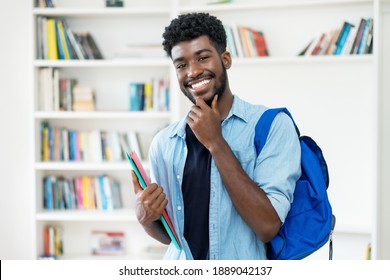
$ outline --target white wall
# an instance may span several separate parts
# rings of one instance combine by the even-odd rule
[[[2,184],[0,186],[0,259],[34,259],[32,254],[34,245],[33,228],[33,190],[31,161],[32,163],[32,145],[30,140],[31,134],[32,116],[31,106],[32,102],[31,77],[32,40],[31,35],[31,1],[0,1],[0,33],[2,37],[0,48],[0,148],[0,176]],[[358,243],[359,252],[362,253],[368,237],[363,235],[356,235],[352,238],[341,233],[335,236],[335,259],[363,259],[364,255],[355,254],[354,249]],[[326,258],[326,247],[321,255]],[[348,244],[347,240],[352,240]]]
[[[31,74],[30,68],[31,50],[31,24],[30,1],[0,1],[0,32],[1,36],[0,53],[0,162],[0,176],[1,180],[0,191],[0,259],[30,259],[33,245],[32,210],[32,203],[31,199],[32,191],[31,151],[29,141],[31,136],[30,123],[32,123],[30,116]]]

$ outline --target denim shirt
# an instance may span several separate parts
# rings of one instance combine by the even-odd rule
[[[300,147],[298,137],[291,119],[283,113],[278,114],[272,125],[265,145],[258,157],[254,144],[254,137],[255,127],[259,118],[267,108],[260,105],[253,105],[235,96],[232,107],[228,115],[221,125],[223,136],[246,173],[266,194],[276,211],[281,221],[284,222],[292,201],[296,182],[301,175],[300,162]],[[182,250],[177,250],[172,242],[169,247],[163,259],[193,259],[188,244],[183,236],[184,228],[184,208],[181,188],[187,153],[185,136],[186,117],[184,119],[170,125],[161,131],[154,137],[150,149],[151,179],[163,188],[168,200],[167,210],[182,245]],[[209,219],[209,259],[266,259],[266,249],[265,245],[241,217],[236,210],[224,185],[214,160],[211,162]]]

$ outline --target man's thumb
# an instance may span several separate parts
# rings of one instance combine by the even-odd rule
[[[131,171],[132,180],[134,188],[134,192],[137,194],[139,192],[143,190],[134,171]]]

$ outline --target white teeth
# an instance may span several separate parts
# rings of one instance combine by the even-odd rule
[[[195,89],[209,83],[211,81],[209,80],[204,80],[198,83],[192,84],[192,88]]]

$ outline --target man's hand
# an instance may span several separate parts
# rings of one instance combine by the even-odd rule
[[[196,105],[193,105],[190,112],[188,116],[187,122],[191,128],[197,138],[208,150],[212,149],[213,145],[219,141],[223,140],[222,136],[221,127],[221,119],[217,104],[218,96],[219,95],[215,95],[212,101],[211,107],[209,107],[203,99],[196,99]]]
[[[134,186],[134,190],[136,197],[136,201],[135,210],[137,218],[141,224],[145,227],[150,227],[154,221],[159,219],[168,203],[168,202],[162,188],[157,185],[158,184],[153,183],[147,186],[144,190],[140,185],[134,171],[132,171],[132,181]]]

